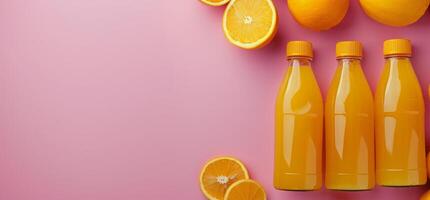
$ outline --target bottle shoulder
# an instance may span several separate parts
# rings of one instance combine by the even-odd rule
[[[321,92],[315,77],[311,69],[309,68],[307,69],[289,69],[282,83],[278,94],[276,108],[277,106],[277,111],[285,113],[297,114],[322,113],[323,102]]]
[[[397,94],[397,95],[412,96],[417,96],[422,97],[422,92],[420,83],[416,74],[411,65],[403,66],[392,66],[386,64],[384,68],[377,86],[376,92],[376,96],[387,96]]]
[[[377,105],[377,109],[386,112],[400,112],[409,113],[413,111],[423,112],[422,111],[424,108],[424,100],[421,86],[417,77],[414,71],[410,62],[400,64],[396,63],[386,63],[379,82],[377,88],[375,95],[375,101]]]
[[[310,93],[315,94],[320,93],[320,88],[313,71],[311,67],[309,66],[303,66],[299,67],[289,67],[286,73],[285,74],[280,87],[279,94],[290,93]]]
[[[334,100],[344,99],[351,98],[359,98],[365,101],[369,100],[370,102],[373,98],[372,91],[366,77],[360,67],[354,70],[342,68],[343,67],[338,67],[330,85],[327,96],[327,101]]]

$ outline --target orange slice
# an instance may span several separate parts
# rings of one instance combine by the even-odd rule
[[[223,18],[223,28],[226,38],[233,44],[244,49],[256,49],[262,47],[270,42],[277,32],[278,18],[276,9],[271,0],[231,0],[226,9]]]
[[[251,180],[241,180],[232,184],[228,189],[225,195],[224,200],[266,200],[266,194],[263,188],[260,184],[255,181]]]
[[[205,196],[210,200],[223,200],[226,191],[229,186],[237,181],[249,178],[248,172],[244,165],[238,160],[234,158],[230,157],[220,157],[209,161],[203,168],[200,175],[200,187]]]
[[[201,0],[201,2],[210,6],[221,6],[226,4],[231,0]]]

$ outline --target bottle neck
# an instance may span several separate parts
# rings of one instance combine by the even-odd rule
[[[342,57],[344,58],[340,58],[336,59],[338,60],[338,66],[341,67],[349,67],[354,65],[355,66],[361,66],[361,58],[355,57]]]
[[[402,60],[400,61],[408,62],[410,61],[410,57],[406,56],[387,56],[389,57],[385,57],[386,62],[390,62],[397,61]]]
[[[385,65],[387,68],[388,66],[390,70],[397,70],[400,68],[411,68],[412,70],[412,64],[409,57],[405,56],[394,56],[390,57],[386,57],[385,60]]]
[[[290,57],[288,58],[289,66],[291,67],[295,67],[306,66],[310,67],[311,65],[311,58],[301,57]]]

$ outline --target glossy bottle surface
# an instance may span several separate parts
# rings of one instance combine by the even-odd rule
[[[323,122],[323,106],[321,93],[310,64],[310,60],[301,58],[294,58],[290,60],[290,65],[279,91],[276,104],[275,119],[275,154],[274,185],[276,189],[287,190],[316,190],[321,188],[322,184],[322,144]]]
[[[376,115],[376,136],[377,180],[378,184],[386,186],[407,186],[422,185],[426,183],[427,179],[426,169],[424,119],[424,102],[421,88],[418,81],[409,58],[405,57],[389,57],[386,61],[381,80],[380,80],[375,97]]]
[[[326,157],[326,178],[325,180],[327,189],[342,190],[367,190],[373,188],[375,184],[374,149],[374,124],[373,95],[361,67],[360,59],[339,59],[339,64],[327,95],[325,111]]]

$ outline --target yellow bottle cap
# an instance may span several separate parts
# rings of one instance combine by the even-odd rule
[[[313,52],[312,45],[310,42],[306,41],[290,41],[292,42],[288,42],[287,46],[286,51],[287,58],[292,57],[304,57],[312,59],[313,57]]]
[[[348,57],[352,57],[361,58],[363,54],[362,50],[362,46],[360,42],[356,41],[341,41],[336,44],[336,56],[337,58]]]
[[[384,56],[396,56],[394,55],[405,56],[410,57],[412,54],[412,46],[410,40],[404,39],[390,39],[392,40],[388,40],[384,41]]]

